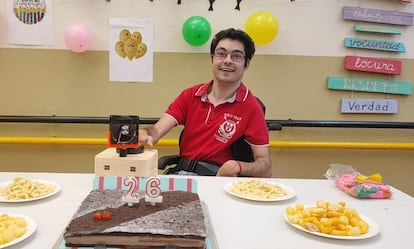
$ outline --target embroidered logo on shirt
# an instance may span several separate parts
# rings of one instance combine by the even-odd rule
[[[217,132],[216,137],[217,140],[223,143],[227,143],[232,137],[235,133],[237,129],[237,125],[238,125],[241,119],[241,117],[236,116],[232,114],[226,113],[224,115],[224,121],[220,125]]]

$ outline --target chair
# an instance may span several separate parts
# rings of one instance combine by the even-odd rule
[[[235,141],[232,145],[232,154],[234,159],[240,161],[251,162],[255,161],[253,155],[250,145],[244,140],[244,136]],[[163,156],[159,158],[158,163],[158,169],[163,170],[164,174],[171,174],[177,170],[173,170],[180,160],[181,159],[180,155],[166,155],[168,156]],[[277,123],[267,123],[268,130],[281,130],[281,125]],[[257,100],[262,107],[265,114],[266,109],[265,105],[260,99],[256,97]],[[184,131],[184,129],[180,132],[179,140],[179,145]]]

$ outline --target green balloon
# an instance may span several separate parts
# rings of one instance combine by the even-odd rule
[[[204,44],[209,40],[211,33],[211,27],[209,23],[204,17],[198,16],[192,16],[185,21],[182,27],[182,34],[185,41],[189,44],[193,46],[200,46]]]

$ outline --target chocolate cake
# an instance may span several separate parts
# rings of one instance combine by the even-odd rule
[[[168,191],[162,192],[163,202],[153,205],[147,203],[141,198],[140,202],[131,206],[121,201],[122,196],[126,193],[124,190],[113,189],[109,190],[93,190],[85,199],[72,218],[64,233],[64,238],[66,246],[75,247],[92,247],[96,245],[102,245],[129,248],[160,247],[164,248],[169,245],[179,248],[205,248],[206,228],[204,221],[204,216],[200,200],[198,194],[182,191]],[[108,211],[111,215],[110,219],[98,220],[94,219],[94,213]],[[144,197],[144,192],[139,196]]]

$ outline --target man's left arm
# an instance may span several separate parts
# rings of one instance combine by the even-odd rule
[[[247,162],[232,160],[225,162],[220,168],[216,176],[242,176],[259,177],[268,178],[272,177],[272,166],[269,148],[268,146],[251,146],[254,158],[254,162]]]

